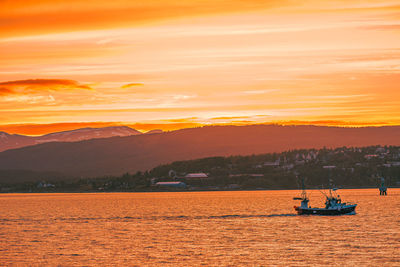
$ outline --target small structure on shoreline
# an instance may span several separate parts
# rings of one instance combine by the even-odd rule
[[[200,173],[189,173],[184,176],[185,179],[197,179],[208,178],[208,175],[206,173],[202,173],[202,172]]]
[[[188,186],[185,183],[181,182],[158,182],[154,185],[158,187],[162,187],[179,188],[185,188]]]
[[[381,186],[379,187],[380,195],[387,195],[387,187],[385,185],[385,180],[382,176],[381,181]]]

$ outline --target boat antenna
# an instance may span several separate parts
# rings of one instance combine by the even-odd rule
[[[326,193],[319,189],[319,190],[325,197],[329,197],[328,196]]]
[[[302,189],[301,195],[301,199],[303,199],[303,200],[308,198],[307,195],[306,189],[305,186],[305,180],[303,176],[299,179],[298,175],[296,175],[296,177],[299,182],[300,179],[301,187],[301,191]]]
[[[305,188],[304,177],[302,177],[301,180],[301,185],[302,191],[301,196],[304,200],[305,199],[307,198],[307,194]]]
[[[299,179],[301,183],[300,187],[301,185],[301,190],[302,190],[301,194],[301,198],[296,197],[292,199],[299,200],[304,200],[308,199],[307,196],[306,190],[305,187],[304,176],[303,178],[302,176],[300,180],[298,176],[296,173],[296,178],[299,183]]]

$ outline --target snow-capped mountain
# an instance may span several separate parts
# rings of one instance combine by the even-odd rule
[[[0,132],[0,151],[4,151],[5,150],[14,148],[27,146],[36,144],[36,143],[33,137],[26,136],[14,134],[9,134],[5,132]]]
[[[68,131],[59,132],[47,134],[37,138],[37,143],[47,142],[62,141],[72,142],[91,139],[100,138],[105,138],[117,136],[124,136],[137,135],[142,133],[127,126],[111,126],[113,127],[95,128],[84,128]]]
[[[164,131],[160,129],[155,129],[151,130],[145,133],[146,134],[155,134],[164,133]]]
[[[83,128],[69,131],[57,132],[35,137],[13,134],[9,134],[4,132],[0,132],[0,151],[32,145],[49,142],[74,142],[91,139],[101,138],[105,138],[117,136],[125,136],[138,135],[143,133],[136,130],[126,126],[111,126],[113,127],[95,128]]]

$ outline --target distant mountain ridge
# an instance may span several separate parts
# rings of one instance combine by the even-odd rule
[[[5,132],[0,131],[0,152],[9,149],[27,146],[36,144],[33,137],[15,134],[9,134]]]
[[[53,142],[0,152],[0,170],[28,170],[42,172],[56,172],[64,175],[77,176],[91,176],[120,175],[124,173],[148,170],[161,164],[167,164],[175,161],[217,156],[244,155],[259,154],[285,151],[294,149],[347,147],[358,147],[376,145],[400,145],[400,126],[349,128],[314,126],[251,125],[253,126],[210,126],[198,128],[185,129],[157,134],[143,134],[131,136],[87,140],[76,142]]]
[[[160,129],[155,129],[151,130],[145,133],[146,134],[155,134],[164,133],[164,131]]]
[[[67,131],[57,132],[35,137],[13,134],[9,134],[5,132],[0,132],[0,152],[5,150],[17,148],[50,142],[75,142],[85,140],[100,138],[107,138],[115,136],[123,136],[138,135],[143,133],[138,131],[127,126],[110,126],[112,127],[96,128],[82,128],[74,130]]]

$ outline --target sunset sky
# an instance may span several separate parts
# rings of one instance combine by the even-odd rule
[[[260,123],[315,124],[353,126],[368,125],[400,125],[400,1],[327,1],[311,0],[307,1],[205,0],[182,1],[174,0],[153,0],[139,1],[117,0],[0,0],[0,131],[34,135],[89,126],[128,125],[142,131],[158,128],[168,130],[210,124],[245,124]]]

